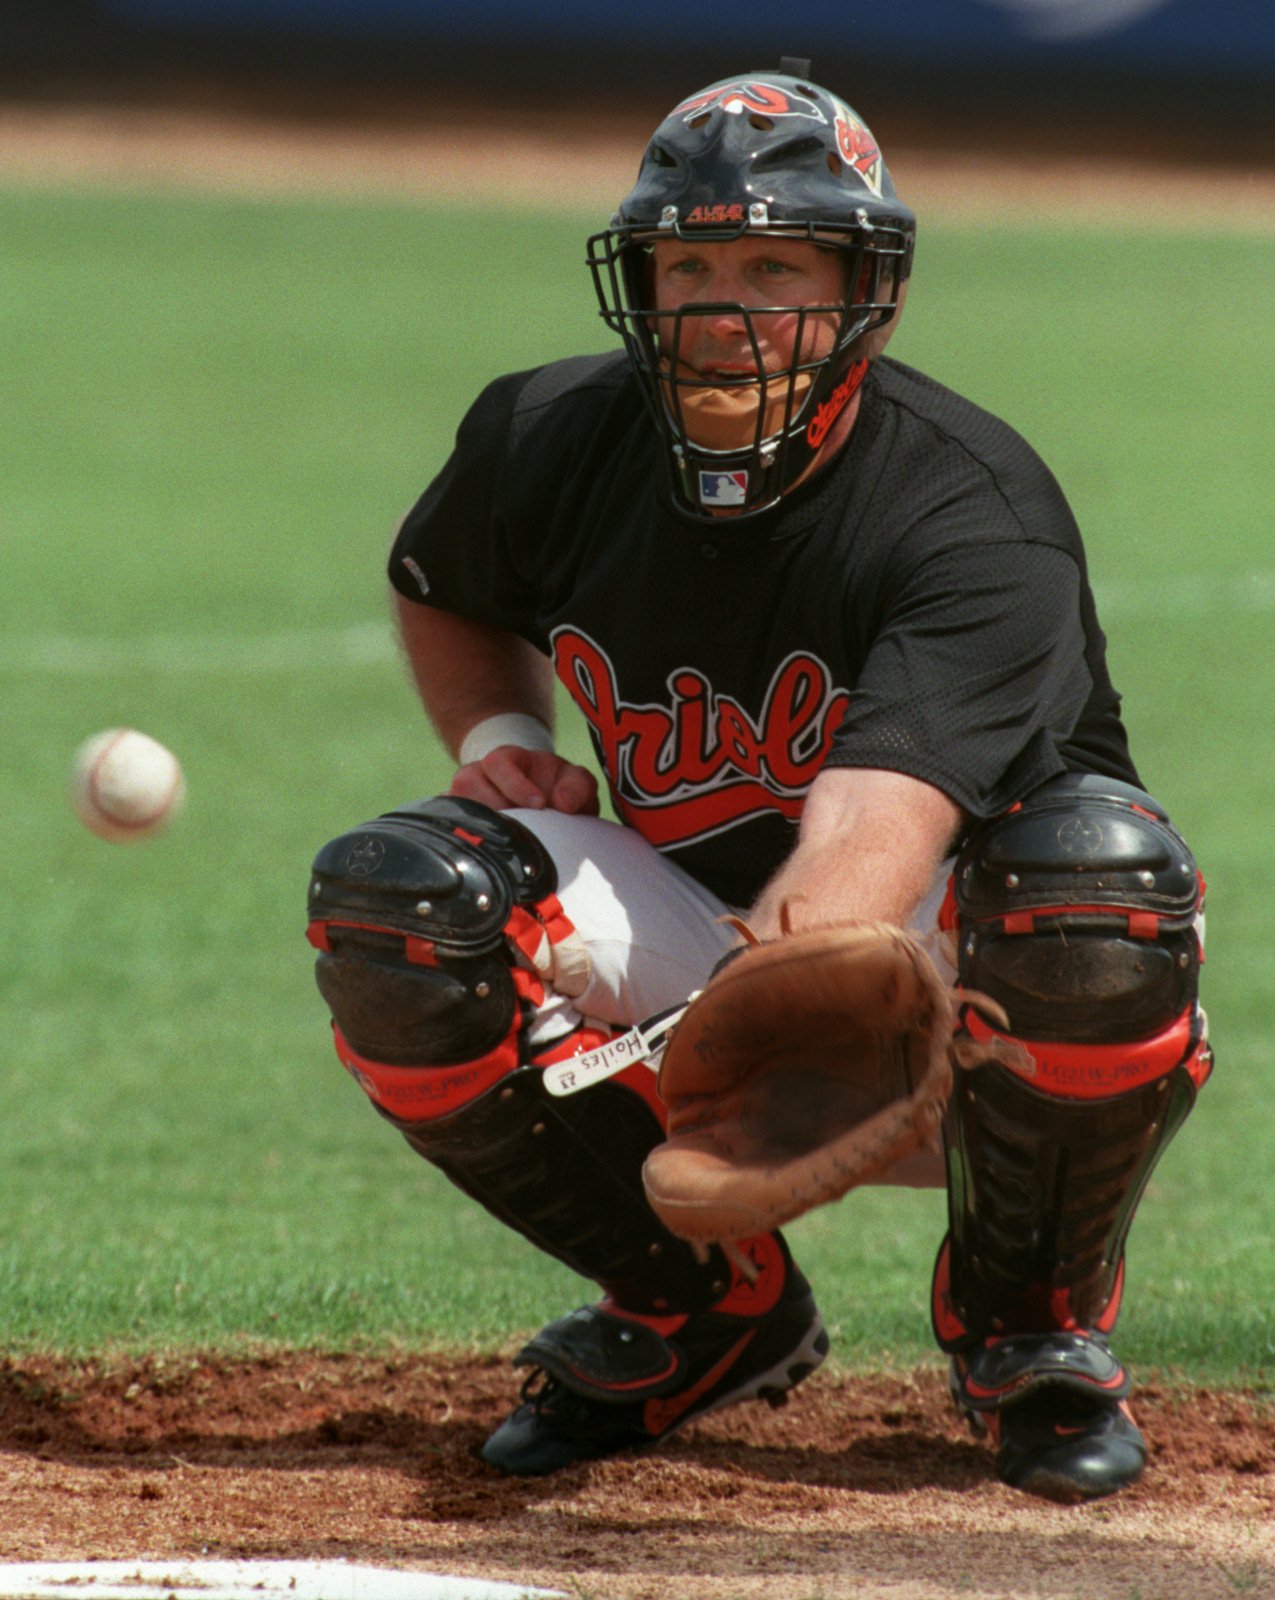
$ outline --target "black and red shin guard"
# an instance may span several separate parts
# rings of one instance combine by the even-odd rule
[[[530,1043],[528,1026],[551,984],[572,983],[583,954],[556,895],[556,870],[538,840],[515,820],[472,802],[443,797],[405,807],[343,835],[318,853],[311,878],[309,939],[319,953],[316,979],[332,1013],[337,1055],[378,1109],[421,1155],[497,1218],[576,1271],[600,1284],[608,1298],[631,1313],[660,1316],[700,1311],[761,1290],[765,1269],[781,1253],[757,1241],[758,1280],[741,1289],[740,1273],[718,1248],[701,1254],[666,1230],[647,1204],[640,1174],[647,1155],[664,1137],[664,1112],[651,1071],[641,1062],[572,1096],[552,1096],[545,1089],[542,1068],[606,1041],[607,1033],[582,1025],[547,1046]]]
[[[1104,1348],[1119,1311],[1126,1236],[1157,1159],[1189,1113],[1213,1063],[1197,998],[1204,889],[1190,851],[1152,798],[1127,785],[1087,776],[1058,779],[974,835],[957,864],[944,920],[956,935],[960,981],[1000,1002],[1011,1022],[1003,1034],[968,1010],[963,1024],[975,1040],[1001,1039],[1001,1058],[958,1073],[946,1127],[950,1227],[934,1272],[933,1319],[936,1338],[965,1374],[963,1404],[991,1411],[1048,1367],[1120,1399],[1128,1380]]]

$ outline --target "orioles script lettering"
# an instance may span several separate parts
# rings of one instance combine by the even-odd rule
[[[793,653],[776,668],[756,718],[732,697],[718,694],[700,671],[685,666],[668,675],[668,702],[637,705],[622,699],[611,660],[593,640],[568,626],[556,631],[552,640],[557,674],[590,724],[620,815],[659,847],[686,844],[761,813],[778,811],[793,822],[799,817],[805,794],[822,766],[850,699],[848,693],[833,686],[827,665],[806,652]]]

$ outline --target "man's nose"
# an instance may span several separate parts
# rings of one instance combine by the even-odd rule
[[[701,309],[702,324],[713,337],[719,339],[736,339],[747,332],[748,322],[742,306],[738,301],[717,300]]]

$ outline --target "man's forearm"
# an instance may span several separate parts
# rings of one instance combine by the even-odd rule
[[[797,852],[765,888],[748,917],[749,926],[763,939],[777,938],[787,927],[793,930],[848,921],[883,921],[905,926],[922,897],[929,891],[942,856],[901,854],[889,838],[861,837],[852,843],[838,838]]]
[[[780,936],[781,932],[845,921],[887,921],[904,927],[931,886],[939,867],[952,846],[963,817],[961,811],[943,792],[900,773],[846,769],[822,774],[810,792],[796,849],[759,896],[748,917],[749,925],[764,940]]]
[[[522,637],[394,595],[400,635],[415,686],[432,723],[455,756],[468,730],[487,717],[513,712],[532,716],[551,728],[553,715],[553,677],[550,662]]]

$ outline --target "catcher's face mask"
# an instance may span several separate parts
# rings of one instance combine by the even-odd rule
[[[844,414],[871,360],[884,347],[900,307],[915,232],[912,214],[896,200],[874,140],[852,111],[829,93],[784,73],[720,83],[683,103],[662,123],[644,158],[637,184],[606,231],[589,239],[589,259],[604,319],[621,335],[664,442],[674,508],[696,520],[766,511],[805,474]]]
[[[698,449],[726,452],[751,449],[780,437],[797,414],[820,369],[834,352],[844,326],[846,293],[840,252],[803,241],[745,235],[736,240],[717,242],[658,239],[649,246],[650,303],[655,308],[647,323],[658,351],[662,399],[677,429]]]

